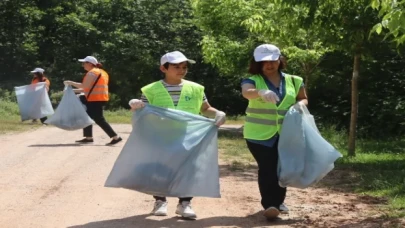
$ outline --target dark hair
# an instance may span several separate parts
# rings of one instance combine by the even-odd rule
[[[169,65],[176,65],[178,64],[174,64],[167,62],[164,64],[163,63],[163,67],[166,69],[170,68],[169,67]],[[190,64],[187,62],[187,66],[188,68]]]
[[[262,74],[262,70],[263,62],[257,62],[252,58],[249,65],[248,73],[252,74],[253,75]],[[285,57],[281,55],[280,54],[279,61],[280,59],[280,64],[278,70],[280,71],[286,69],[287,63],[287,61]]]
[[[90,63],[91,64],[95,67],[102,69],[103,66],[100,62],[96,64],[91,63],[86,61],[86,63]]]
[[[45,77],[45,74],[44,73],[36,72],[34,74],[36,78],[37,76],[38,80],[38,81],[43,82]]]
[[[168,69],[170,64],[170,63],[167,62],[162,66],[166,69]]]

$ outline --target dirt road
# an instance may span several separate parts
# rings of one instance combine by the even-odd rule
[[[86,228],[113,227],[260,227],[274,226],[285,227],[390,227],[390,223],[374,218],[380,213],[373,210],[374,205],[364,198],[348,193],[338,193],[327,189],[313,188],[303,190],[289,189],[286,203],[291,209],[290,215],[282,216],[282,220],[275,222],[267,222],[260,214],[261,209],[256,178],[256,170],[253,168],[244,172],[231,172],[225,163],[221,161],[221,199],[197,198],[193,201],[193,207],[199,216],[197,221],[184,221],[175,216],[176,199],[169,199],[169,217],[152,217],[148,215],[153,204],[153,200],[151,196],[127,190],[102,187],[124,143],[111,147],[103,146],[110,140],[99,128],[95,127],[95,143],[91,145],[74,145],[74,140],[81,138],[81,131],[69,132],[48,126],[35,131],[0,136],[0,228],[57,227]],[[113,125],[114,129],[126,140],[131,130],[130,125]]]

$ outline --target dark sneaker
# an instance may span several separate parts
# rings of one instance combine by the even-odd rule
[[[77,143],[92,143],[95,141],[92,139],[83,138],[85,139],[74,141]]]
[[[122,138],[120,137],[117,139],[112,139],[112,141],[111,142],[106,144],[106,145],[110,146],[108,145],[113,145],[118,143],[118,142],[122,141]]]

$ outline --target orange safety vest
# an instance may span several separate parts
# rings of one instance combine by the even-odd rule
[[[87,101],[108,101],[109,99],[108,86],[109,80],[109,76],[106,71],[103,70],[98,68],[94,68],[88,72],[83,79],[83,83],[86,81],[87,77],[95,77],[93,76],[89,76],[89,73],[93,73],[97,77],[92,80],[94,82],[87,86],[89,87],[83,88],[84,93],[87,98]],[[95,81],[100,75],[100,77],[96,84],[95,85],[94,84]],[[93,86],[93,85],[95,86],[94,87],[89,96],[89,94],[88,94]]]
[[[34,77],[32,80],[31,84],[36,84],[40,82],[45,82],[48,88],[49,88],[50,84],[50,82],[48,78],[44,77],[43,76],[43,81],[39,81],[39,78],[38,77]]]
[[[32,79],[31,85],[36,84],[40,82],[45,82],[46,84],[46,88],[49,93],[50,83],[50,82],[48,78],[44,77],[43,76],[43,81],[39,81],[39,78],[35,77]]]

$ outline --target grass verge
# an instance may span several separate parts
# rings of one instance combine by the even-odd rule
[[[339,191],[352,192],[368,196],[379,197],[381,201],[387,203],[382,208],[387,217],[394,218],[405,217],[405,139],[392,139],[383,141],[367,140],[361,139],[357,141],[356,157],[347,157],[347,138],[345,133],[336,131],[333,127],[328,127],[321,130],[323,136],[342,153],[344,157],[338,160],[335,165],[335,170],[328,175],[324,180],[317,184],[318,187],[325,187]],[[232,134],[229,132],[222,132],[219,137],[219,148],[221,152],[221,157],[229,164],[231,169],[236,170],[243,170],[255,164],[254,160],[247,148],[245,142],[240,135]]]

